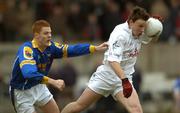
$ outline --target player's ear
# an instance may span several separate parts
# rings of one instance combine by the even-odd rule
[[[131,26],[133,23],[134,22],[130,19],[128,23],[131,29]]]
[[[131,18],[129,21],[129,24],[132,24],[133,22],[133,20]]]

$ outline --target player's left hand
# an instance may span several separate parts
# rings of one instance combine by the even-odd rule
[[[122,80],[123,91],[124,97],[126,97],[127,98],[131,96],[133,89],[131,84],[128,79],[129,78],[125,78],[123,79]]]
[[[97,46],[95,46],[95,51],[103,51],[107,50],[108,46],[108,43],[106,42],[103,43]]]
[[[64,87],[65,89],[65,84],[64,80],[60,79],[54,80],[56,79],[48,78],[48,83],[50,84],[61,91],[63,91]]]
[[[58,80],[55,80],[54,86],[60,90],[61,91],[63,91],[64,87],[65,89],[65,84],[64,80],[60,79],[56,79]]]

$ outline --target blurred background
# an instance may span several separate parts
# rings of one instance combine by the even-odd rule
[[[179,113],[180,111],[180,91],[180,81],[176,86],[174,82],[180,80],[180,4],[180,0],[0,0],[0,113],[15,113],[12,106],[9,98],[8,89],[9,80],[11,75],[11,70],[16,52],[19,46],[25,41],[32,40],[31,24],[38,19],[44,19],[49,21],[52,28],[53,40],[62,43],[72,44],[86,42],[93,44],[99,44],[104,41],[107,41],[111,32],[116,25],[126,21],[130,12],[134,6],[138,5],[145,8],[151,15],[159,15],[164,18],[163,23],[164,28],[159,40],[148,45],[144,45],[139,55],[136,67],[136,71],[134,74],[134,84],[140,97],[144,113]],[[58,104],[61,108],[78,97],[86,86],[91,74],[95,71],[96,67],[102,63],[103,53],[95,53],[94,55],[90,55],[74,58],[55,60],[50,72],[51,77],[64,79],[66,84],[66,88],[62,93],[53,88],[54,87],[49,86],[50,91],[52,92]],[[82,113],[128,113],[122,106],[115,102],[111,97],[103,98],[84,112]]]

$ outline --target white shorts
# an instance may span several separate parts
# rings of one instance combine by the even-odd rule
[[[118,76],[116,75],[112,76],[112,73],[111,73],[107,71],[99,71],[101,72],[97,72],[93,73],[93,74],[90,79],[88,85],[89,88],[95,92],[106,97],[110,95],[112,95],[112,96],[116,101],[115,95],[119,92],[123,90],[122,86],[122,82]],[[132,85],[132,78],[128,78],[131,83]]]
[[[42,106],[48,103],[53,97],[52,95],[45,84],[39,84],[35,86],[30,89],[26,90],[22,90],[14,89],[14,100],[15,106],[14,106],[17,112],[18,113],[33,113],[35,111],[35,107],[33,106]]]

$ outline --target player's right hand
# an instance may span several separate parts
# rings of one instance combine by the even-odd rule
[[[128,79],[129,78],[125,78],[123,79],[122,80],[123,91],[124,97],[126,97],[127,98],[131,96],[133,89],[131,84]]]
[[[108,42],[105,42],[97,46],[95,46],[95,51],[104,51],[108,49]]]

